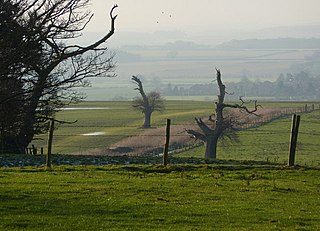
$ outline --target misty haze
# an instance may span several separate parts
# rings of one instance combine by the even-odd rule
[[[273,94],[258,95],[249,90],[246,94],[249,97],[264,97],[270,99],[316,99],[319,94],[319,81],[320,69],[319,65],[320,35],[320,20],[313,10],[320,4],[316,1],[311,1],[307,6],[300,1],[293,3],[289,1],[278,2],[274,1],[256,1],[251,4],[244,4],[231,0],[220,3],[207,2],[199,5],[191,1],[184,2],[189,8],[182,10],[177,0],[171,4],[165,1],[152,4],[142,1],[133,3],[123,2],[120,11],[119,23],[116,34],[108,43],[110,52],[115,53],[116,68],[115,73],[118,77],[111,79],[92,79],[92,87],[84,90],[88,100],[94,100],[131,99],[135,94],[130,81],[131,75],[139,75],[144,81],[147,88],[161,92],[166,98],[174,99],[178,96],[197,96],[197,99],[205,99],[209,94],[201,96],[202,91],[196,92],[195,85],[211,85],[213,80],[215,67],[223,70],[223,77],[226,82],[238,83],[243,80],[250,81],[254,84],[277,85],[280,76],[295,76],[303,73],[315,83],[309,96],[302,93],[297,95],[287,94],[277,95],[275,89],[272,90]],[[93,10],[97,15],[79,42],[85,44],[103,34],[99,19],[105,16],[101,9],[109,4],[93,0]],[[138,7],[133,11],[129,10],[134,6]],[[210,95],[216,95],[214,90]],[[273,15],[269,17],[270,10]]]
[[[320,141],[320,0],[115,0],[0,0],[0,230],[178,230],[320,230],[320,193]]]

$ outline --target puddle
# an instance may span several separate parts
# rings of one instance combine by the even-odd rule
[[[73,107],[70,107],[66,108],[62,108],[61,110],[65,111],[74,110],[111,110],[116,108],[102,107],[92,107],[84,108],[86,107],[80,108]]]
[[[97,136],[106,134],[106,132],[94,132],[90,133],[80,134],[83,136]]]

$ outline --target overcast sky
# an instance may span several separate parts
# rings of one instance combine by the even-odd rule
[[[113,0],[92,0],[91,12],[95,13],[94,19],[88,27],[88,31],[104,31],[109,25],[109,20],[108,13],[114,3],[119,5],[117,12],[119,15],[116,26],[118,31],[128,31],[151,32],[162,30],[179,30],[188,32],[205,30],[224,29],[249,29],[264,28],[278,26],[305,25],[315,25],[320,24],[320,0]]]

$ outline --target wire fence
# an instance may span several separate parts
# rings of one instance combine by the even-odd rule
[[[93,125],[89,123],[80,125],[74,124],[65,124],[54,131],[53,146],[53,153],[91,155],[124,156],[135,156],[148,155],[157,156],[162,155],[165,141],[165,124],[157,124],[157,128],[145,129],[139,129],[135,126]],[[221,140],[218,147],[221,158],[229,159],[239,158],[259,160],[264,160],[283,161],[288,152],[291,121],[290,116],[295,113],[302,114],[316,111],[320,111],[312,105],[299,108],[286,108],[280,111],[272,112],[262,117],[257,118],[253,120],[244,120],[236,126],[236,134],[241,142],[236,142],[226,139]],[[320,163],[320,159],[318,153],[320,149],[320,124],[319,115],[303,120],[299,135],[297,151],[303,156],[300,161]],[[195,148],[203,146],[203,142],[194,139],[185,131],[188,129],[195,129],[198,127],[194,124],[174,124],[174,120],[171,129],[170,143],[169,150],[172,155],[182,155],[193,156],[202,155],[199,149],[197,154],[192,151]],[[46,154],[47,137],[43,136],[27,149],[27,154]],[[261,126],[282,118],[286,119],[276,121],[277,126]]]

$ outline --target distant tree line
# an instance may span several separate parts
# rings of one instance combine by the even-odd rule
[[[260,97],[271,97],[277,99],[319,99],[320,95],[320,76],[315,77],[303,71],[296,74],[282,74],[274,81],[268,81],[250,80],[245,77],[238,82],[228,82],[229,98],[233,95]],[[217,95],[218,90],[212,82],[208,84],[195,84],[190,87],[182,86],[174,86],[170,84],[162,87],[161,94],[168,96],[189,96],[212,95]]]
[[[318,38],[278,38],[274,39],[258,39],[236,40],[232,40],[221,44],[217,46],[216,47],[216,48],[221,49],[233,49],[231,50],[238,49],[319,49],[320,47],[320,39]]]

